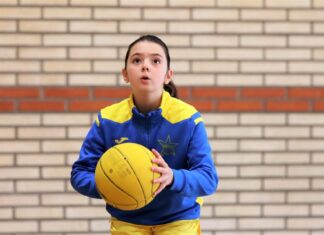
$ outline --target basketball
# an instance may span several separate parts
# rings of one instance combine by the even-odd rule
[[[97,189],[100,194],[107,204],[122,210],[133,210],[142,208],[153,200],[153,194],[160,184],[154,184],[153,180],[159,177],[160,174],[154,172],[150,169],[154,165],[151,160],[155,157],[150,150],[140,144],[130,143],[123,143],[114,146],[109,149],[102,155],[97,164],[95,172],[95,178]]]

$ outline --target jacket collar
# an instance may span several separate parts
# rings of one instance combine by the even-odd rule
[[[133,95],[131,94],[129,98],[129,106],[135,116],[147,119],[152,119],[161,118],[163,115],[167,110],[168,104],[171,97],[169,93],[166,91],[164,91],[163,90],[161,103],[158,109],[151,111],[146,114],[141,114],[135,105],[133,99]]]

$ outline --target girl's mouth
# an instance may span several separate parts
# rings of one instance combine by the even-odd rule
[[[151,79],[147,76],[142,76],[141,79],[144,80],[149,80]]]

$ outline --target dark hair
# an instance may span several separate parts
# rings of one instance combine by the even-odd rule
[[[126,53],[125,62],[125,68],[127,67],[127,63],[129,56],[131,50],[133,46],[139,42],[144,41],[154,42],[155,43],[159,45],[163,48],[167,61],[167,69],[170,69],[170,65],[171,61],[169,51],[167,45],[158,37],[154,35],[143,35],[137,39],[129,45]],[[164,90],[168,92],[173,97],[178,97],[178,94],[177,89],[173,81],[171,80],[168,84],[164,84]]]

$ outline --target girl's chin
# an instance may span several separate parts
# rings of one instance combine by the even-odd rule
[[[162,94],[163,90],[162,88],[162,90],[158,89],[155,89],[149,86],[137,86],[136,88],[134,87],[133,86],[132,91],[137,93],[140,94],[150,94],[158,92],[160,93],[161,92]]]
[[[140,82],[141,85],[148,85],[152,82],[149,80],[141,79]]]

